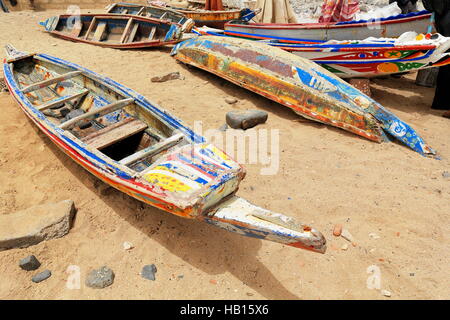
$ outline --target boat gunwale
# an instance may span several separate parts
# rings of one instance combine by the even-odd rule
[[[425,14],[410,17],[406,17],[395,19],[380,21],[368,21],[357,23],[349,24],[327,23],[304,23],[288,24],[266,23],[257,23],[241,24],[237,23],[229,22],[225,24],[225,30],[227,27],[238,28],[258,29],[279,30],[308,30],[312,29],[327,30],[331,29],[352,28],[357,28],[366,27],[375,24],[383,26],[384,25],[396,24],[420,20],[423,20],[431,18],[432,13],[423,13]]]

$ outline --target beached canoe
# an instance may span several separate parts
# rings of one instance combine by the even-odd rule
[[[386,133],[394,137],[422,155],[435,153],[413,129],[379,104],[343,80],[312,62],[279,49],[259,42],[227,37],[207,36],[201,36],[179,43],[173,48],[172,55],[181,62],[206,70],[245,88],[286,106],[304,117],[344,129],[374,141],[381,142],[387,140]]]
[[[342,78],[363,77],[367,78],[399,73],[416,71],[427,68],[444,66],[450,63],[450,53],[446,52],[450,49],[450,38],[435,34],[418,35],[413,32],[408,32],[396,39],[392,38],[370,38],[363,40],[330,41],[314,44],[304,44],[289,42],[289,40],[270,39],[258,40],[272,46],[277,47],[314,62]],[[228,36],[248,39],[245,37],[241,37],[239,33],[205,27],[195,28],[193,32],[200,35],[209,35]]]
[[[301,43],[318,43],[330,40],[362,40],[370,37],[383,38],[396,38],[406,32],[413,31],[419,33],[428,33],[431,22],[431,14],[427,11],[419,12],[394,16],[377,20],[363,20],[333,23],[319,23],[285,24],[251,23],[232,21],[225,25],[225,30],[229,31],[238,32],[243,36],[250,38],[258,38],[265,37],[286,39]]]
[[[300,248],[323,253],[326,248],[326,241],[321,233],[286,216],[260,208],[235,195],[240,182],[245,177],[245,171],[240,165],[168,113],[136,92],[112,80],[72,63],[44,54],[28,54],[18,51],[8,45],[3,67],[4,78],[11,95],[28,117],[67,155],[102,181],[141,201],[181,217],[200,220],[239,234],[273,241]]]
[[[135,15],[152,18],[156,19],[163,20],[182,25],[182,30],[185,32],[189,32],[194,25],[194,21],[188,18],[183,14],[181,13],[166,7],[158,7],[150,5],[146,5],[130,3],[113,3],[106,7],[107,13],[114,14],[122,14]]]
[[[52,17],[40,23],[44,27],[46,32],[64,39],[96,45],[104,47],[124,49],[153,47],[177,43],[181,40],[183,34],[181,26],[167,21],[133,15],[101,14],[83,14],[76,17],[67,14],[58,16]]]

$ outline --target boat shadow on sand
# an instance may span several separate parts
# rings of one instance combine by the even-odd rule
[[[247,286],[268,299],[299,299],[301,298],[286,289],[265,265],[258,260],[257,256],[262,246],[262,240],[243,237],[194,220],[184,219],[143,203],[111,187],[107,192],[98,192],[105,184],[74,162],[65,154],[41,132],[33,126],[41,139],[62,165],[87,188],[96,194],[113,213],[123,218],[139,232],[156,241],[173,254],[180,258],[188,264],[210,275],[219,275],[228,272]],[[27,118],[31,126],[34,124]]]

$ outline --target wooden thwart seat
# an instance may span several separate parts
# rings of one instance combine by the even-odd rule
[[[124,99],[96,109],[92,110],[81,115],[71,119],[59,125],[59,128],[64,129],[68,129],[76,125],[79,121],[96,115],[101,116],[105,114],[109,113],[122,108],[134,102],[134,98],[127,98],[129,99]]]
[[[137,152],[119,161],[119,163],[125,165],[129,165],[138,161],[145,158],[152,156],[173,146],[180,142],[184,136],[182,133],[179,133],[165,140],[148,147]]]
[[[64,104],[66,102],[70,101],[74,99],[79,98],[85,95],[90,91],[86,89],[84,89],[80,92],[72,95],[68,95],[60,97],[59,97],[41,105],[37,106],[37,107],[39,111],[43,111],[56,106]]]
[[[75,71],[67,73],[66,73],[56,77],[38,82],[30,85],[22,89],[21,88],[21,92],[25,94],[51,85],[55,83],[61,82],[72,78],[80,75],[83,73],[80,71]]]
[[[106,127],[83,138],[82,141],[86,143],[91,147],[98,149],[102,149],[127,138],[146,129],[148,127],[146,123],[137,119],[131,118],[127,118],[123,120],[110,126]]]

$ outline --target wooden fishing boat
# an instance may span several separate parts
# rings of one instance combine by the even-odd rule
[[[259,42],[227,37],[208,36],[189,39],[178,44],[173,49],[172,54],[178,60],[213,73],[234,83],[284,105],[292,109],[299,114],[307,118],[344,129],[374,141],[381,142],[387,140],[386,132],[422,155],[435,153],[413,129],[379,104],[343,80],[312,62],[279,49]]]
[[[246,173],[241,166],[187,127],[182,122],[134,91],[118,83],[75,64],[44,54],[27,54],[16,50],[8,44],[3,67],[5,81],[12,96],[26,114],[59,148],[80,165],[104,182],[141,201],[181,217],[200,220],[239,234],[278,242],[291,246],[324,253],[326,240],[321,233],[286,216],[260,208],[235,195],[240,182]]]
[[[428,29],[431,24],[431,14],[427,11],[419,12],[394,16],[377,20],[363,20],[333,23],[274,24],[256,23],[250,23],[235,21],[231,21],[225,25],[225,30],[235,32],[239,32],[241,36],[260,39],[264,37],[287,39],[292,42],[305,43],[319,43],[323,41],[334,40],[362,40],[370,37],[383,38],[395,38],[406,32],[413,31],[419,33],[429,33]]]
[[[124,14],[135,15],[157,19],[164,20],[182,25],[182,30],[185,32],[189,32],[194,24],[194,22],[183,14],[169,8],[163,7],[158,7],[150,5],[145,5],[130,3],[114,3],[106,7],[107,13],[114,14]]]
[[[96,45],[104,47],[125,49],[136,48],[142,48],[160,46],[177,43],[181,40],[183,32],[180,25],[165,21],[151,18],[132,15],[100,14],[83,14],[77,17],[66,14],[49,18],[45,21],[40,23],[44,27],[46,32],[64,39]]]
[[[371,38],[363,40],[331,41],[314,44],[305,44],[293,43],[286,40],[274,39],[258,40],[272,46],[277,47],[314,62],[342,78],[363,77],[367,78],[399,73],[416,71],[422,69],[442,66],[450,64],[450,53],[446,52],[450,49],[450,38],[435,34],[418,35],[414,33],[406,33],[398,39],[388,38]],[[193,32],[199,35],[207,35],[228,36],[241,38],[239,33],[203,27],[194,29]]]

